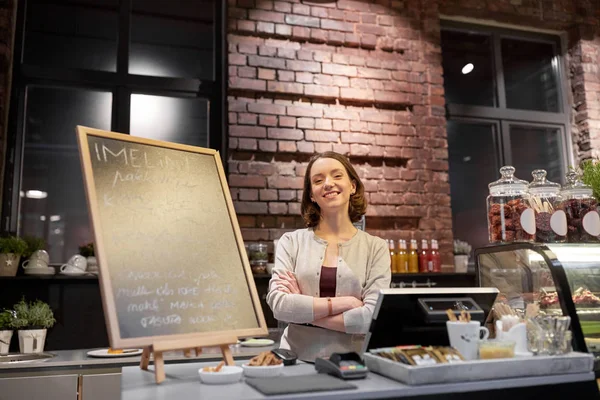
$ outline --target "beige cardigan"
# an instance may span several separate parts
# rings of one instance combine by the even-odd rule
[[[320,273],[328,242],[315,235],[312,228],[285,233],[278,242],[273,273],[274,279],[284,270],[294,271],[302,294],[289,294],[276,290],[273,279],[270,284],[267,302],[273,311],[275,319],[290,323],[285,330],[281,339],[281,347],[295,351],[302,360],[312,361],[317,357],[329,356],[333,352],[360,351],[365,334],[368,330],[380,289],[389,288],[391,279],[390,256],[386,241],[360,230],[349,241],[339,244],[336,286],[336,296],[353,296],[363,301],[364,306],[343,312],[345,333],[312,326],[298,325],[313,322],[313,297],[319,297]]]

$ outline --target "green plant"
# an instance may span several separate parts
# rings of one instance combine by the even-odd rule
[[[95,256],[94,243],[90,242],[84,245],[80,246],[79,247],[79,254],[85,257],[90,257]]]
[[[27,248],[24,254],[22,255],[26,258],[30,257],[34,252],[40,250],[44,250],[46,246],[45,240],[42,238],[30,236],[24,236],[23,239],[27,245]]]
[[[584,183],[589,186],[593,189],[593,195],[596,199],[600,201],[600,160],[595,159],[593,160],[586,160],[581,163],[581,178]]]
[[[18,237],[13,236],[4,237],[0,238],[0,253],[11,253],[19,255],[24,255],[27,251],[27,243],[22,239]]]
[[[0,314],[0,330],[12,330],[13,326],[13,322],[15,319],[14,312],[10,310],[3,310]]]
[[[48,304],[40,300],[36,300],[35,302],[26,302],[24,298],[20,302],[14,305],[15,318],[12,324],[13,328],[18,329],[45,329],[52,327],[56,321],[52,311]]]
[[[471,245],[467,242],[456,239],[455,239],[453,245],[454,243],[454,254],[457,255],[470,255],[472,249]]]

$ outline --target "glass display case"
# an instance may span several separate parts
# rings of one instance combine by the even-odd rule
[[[595,357],[595,371],[598,376],[600,368],[600,244],[565,244],[511,243],[513,244],[493,245],[474,250],[478,285],[482,287],[495,287],[500,290],[496,302],[502,302],[522,313],[530,303],[539,305],[540,313],[548,315],[570,315],[574,350],[593,353]]]

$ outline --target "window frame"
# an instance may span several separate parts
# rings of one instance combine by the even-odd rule
[[[132,0],[120,0],[118,4],[118,28],[116,72],[99,71],[70,68],[58,68],[23,64],[27,7],[27,0],[17,1],[17,16],[12,67],[12,81],[6,134],[7,136],[4,172],[1,222],[0,231],[5,234],[15,234],[19,231],[20,191],[22,180],[25,131],[25,109],[27,102],[27,88],[33,86],[88,89],[111,92],[113,96],[111,119],[111,131],[130,134],[130,121],[131,95],[135,93],[185,98],[205,98],[208,102],[208,147],[219,151],[225,161],[228,147],[227,124],[227,58],[228,54],[226,39],[227,17],[227,1],[214,0],[214,36],[213,79],[178,78],[129,74],[129,57],[131,40]],[[227,177],[227,163],[223,164]]]
[[[574,165],[574,159],[570,117],[571,109],[567,84],[569,80],[566,73],[565,58],[566,47],[561,34],[542,33],[516,30],[494,26],[479,25],[443,19],[441,19],[441,30],[489,35],[492,43],[492,65],[495,78],[495,106],[481,106],[452,103],[446,103],[446,120],[473,119],[488,121],[496,121],[500,123],[500,130],[502,158],[500,161],[504,162],[512,160],[510,145],[506,140],[511,133],[506,129],[511,125],[518,124],[556,128],[563,133],[562,147],[563,157],[563,170],[567,171],[569,165]],[[501,55],[501,39],[511,39],[549,44],[553,46],[555,56],[552,65],[556,79],[558,100],[560,109],[558,113],[542,111],[507,108],[503,65]]]

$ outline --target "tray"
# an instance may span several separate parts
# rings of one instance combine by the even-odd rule
[[[591,372],[593,367],[593,355],[586,353],[573,352],[565,355],[555,356],[543,356],[521,357],[509,359],[480,360],[466,361],[461,363],[445,364],[426,366],[410,366],[367,353],[364,354],[364,359],[367,366],[371,371],[408,385],[417,385],[451,383],[535,376],[569,374]]]

